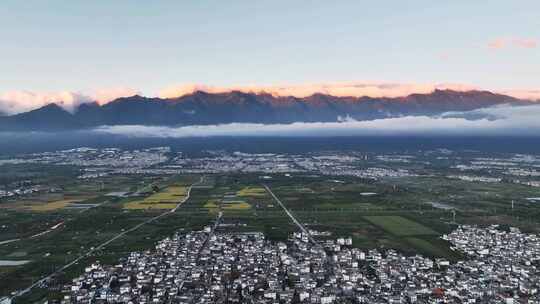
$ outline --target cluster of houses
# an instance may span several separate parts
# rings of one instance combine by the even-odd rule
[[[81,167],[80,179],[93,179],[118,174],[156,175],[223,173],[237,172],[243,173],[288,174],[309,172],[332,176],[352,176],[372,180],[416,176],[418,172],[404,168],[396,168],[395,164],[403,164],[414,163],[420,165],[430,165],[432,160],[430,151],[407,154],[378,154],[349,151],[345,152],[327,152],[300,154],[250,153],[219,151],[205,151],[205,156],[190,158],[179,152],[174,152],[168,147],[159,147],[137,150],[124,150],[117,148],[109,148],[99,149],[82,147],[74,149],[25,155],[18,159],[1,159],[0,163],[40,163],[64,165],[73,165]],[[540,158],[533,155],[521,155],[517,154],[504,158],[479,157],[473,158],[451,157],[447,155],[441,158],[452,164],[449,168],[461,171],[471,171],[470,174],[455,174],[447,177],[472,182],[485,182],[494,183],[509,181],[535,187],[540,187]],[[490,171],[490,176],[480,176],[486,171]],[[391,163],[390,168],[387,163]]]
[[[237,152],[231,153],[223,151],[212,152],[210,157],[192,158],[186,158],[182,155],[175,157],[167,164],[163,166],[164,169],[175,170],[177,174],[184,173],[227,173],[232,172],[278,174],[285,173],[298,173],[315,172],[326,175],[337,176],[353,176],[375,180],[386,177],[401,177],[414,175],[406,169],[396,169],[377,167],[368,167],[366,168],[359,166],[359,162],[368,160],[367,155],[353,152],[347,153],[331,153],[319,155],[301,155],[265,153],[253,154]]]
[[[387,167],[364,167],[363,162],[368,161],[368,155],[353,153],[350,155],[332,155],[297,158],[295,161],[297,166],[306,171],[313,171],[318,172],[321,174],[332,176],[352,176],[367,179],[378,180],[378,179],[390,177],[390,178],[401,177],[415,176],[415,174],[406,169],[401,168],[395,169]],[[389,159],[387,158],[380,159],[378,155],[376,158],[379,161],[386,161]]]
[[[154,251],[134,252],[114,266],[104,266],[96,263],[88,266],[83,274],[64,287],[64,303],[321,303],[536,303],[540,303],[539,286],[540,239],[537,235],[524,234],[515,229],[506,232],[495,227],[483,228],[462,226],[442,238],[451,243],[453,249],[463,253],[466,258],[456,264],[444,259],[432,259],[420,256],[406,256],[393,250],[361,250],[353,247],[351,238],[326,239],[313,242],[311,237],[301,232],[294,233],[284,242],[269,241],[262,233],[215,231],[210,228],[194,232],[180,233],[159,242]]]
[[[0,190],[0,198],[8,197],[12,197],[22,195],[27,195],[35,193],[41,190],[39,189],[41,188],[34,186],[26,188],[20,188],[8,190]]]
[[[40,185],[36,185],[28,181],[26,181],[19,183],[15,183],[3,189],[0,189],[0,198],[9,198],[13,197],[31,195],[40,192],[44,192],[53,193],[61,191],[61,189],[54,187],[49,187]]]
[[[494,177],[455,176],[449,178],[460,178],[467,181],[494,182],[500,182],[505,181],[535,187],[540,187],[540,181],[537,180],[540,175],[540,157],[533,155],[516,154],[508,158],[499,158],[483,157],[475,158],[469,162],[461,159],[455,159],[459,163],[451,168],[461,171],[476,171],[479,173],[489,172]]]
[[[458,175],[449,175],[448,178],[453,179],[457,179],[465,181],[474,182],[494,183],[497,183],[502,182],[502,178],[490,177],[482,176],[478,176]]]
[[[454,250],[465,253],[468,258],[449,267],[450,281],[459,286],[465,286],[469,292],[473,290],[479,293],[490,295],[498,299],[504,298],[505,303],[540,303],[540,296],[538,292],[540,287],[540,239],[539,235],[522,233],[516,228],[511,228],[507,231],[495,225],[487,228],[481,228],[470,226],[461,226],[448,235],[442,237],[452,244]]]
[[[103,177],[112,174],[145,174],[138,172],[168,161],[172,150],[168,147],[158,147],[136,150],[125,150],[118,148],[102,148],[104,149],[81,147],[73,149],[50,152],[37,153],[22,155],[18,158],[0,159],[0,165],[5,164],[16,164],[29,163],[40,164],[69,165],[81,167],[81,174],[77,177],[80,179],[91,179]]]

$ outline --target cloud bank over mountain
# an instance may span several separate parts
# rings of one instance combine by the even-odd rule
[[[0,111],[9,115],[16,114],[33,110],[42,107],[51,103],[55,103],[59,105],[69,112],[73,112],[80,104],[93,102],[97,102],[100,104],[104,104],[121,97],[126,97],[135,95],[139,93],[137,90],[124,87],[113,87],[109,88],[96,89],[89,93],[73,92],[69,91],[49,92],[43,92],[21,91],[16,90],[0,93]]]
[[[381,97],[401,97],[413,94],[429,94],[437,89],[442,90],[467,91],[477,89],[475,86],[463,84],[442,84],[398,83],[366,81],[364,82],[343,82],[321,83],[289,85],[249,86],[230,86],[226,87],[202,85],[198,84],[183,84],[167,87],[160,91],[158,95],[162,98],[174,98],[184,96],[199,91],[204,91],[210,93],[226,93],[234,90],[238,91],[254,93],[268,93],[277,96],[292,96],[302,98],[318,93],[340,97],[362,97],[364,96],[376,98]]]
[[[10,115],[29,111],[46,105],[52,103],[56,103],[69,111],[73,111],[79,104],[93,101],[90,97],[82,94],[67,91],[57,92],[50,92],[38,93],[27,91],[9,91],[0,94],[0,111]]]
[[[265,85],[217,86],[198,84],[182,84],[165,87],[154,94],[161,98],[176,98],[188,95],[198,91],[203,91],[209,93],[225,93],[233,91],[239,91],[247,93],[267,93],[277,96],[292,96],[300,98],[304,98],[317,93],[341,97],[361,97],[365,96],[375,98],[387,97],[391,98],[407,96],[411,94],[428,94],[436,90],[450,90],[463,92],[473,90],[485,90],[473,85],[454,83],[431,84],[427,83],[401,83],[374,81],[352,81],[350,82],[338,82],[303,84]],[[0,92],[0,113],[11,115],[25,112],[39,108],[51,103],[56,103],[71,113],[81,104],[85,103],[96,102],[102,105],[121,97],[126,97],[143,94],[139,91],[128,87],[109,87],[111,88],[96,89],[89,92],[60,91],[56,92],[39,92],[15,90]],[[500,93],[522,99],[540,100],[540,89],[533,88],[529,89],[508,89],[490,90],[495,93]]]
[[[540,134],[540,105],[522,106],[509,106],[505,105],[473,111],[463,112],[449,112],[436,117],[420,116],[409,116],[394,118],[379,119],[370,121],[357,121],[350,119],[340,122],[321,122],[307,123],[303,122],[288,124],[270,124],[236,123],[216,125],[172,127],[148,126],[105,126],[94,129],[95,132],[133,137],[183,138],[190,137],[237,136],[281,136],[285,137],[296,136],[368,136],[391,135],[462,135],[466,136],[487,135],[536,136]]]

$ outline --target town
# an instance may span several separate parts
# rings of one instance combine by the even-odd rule
[[[64,287],[64,303],[319,303],[323,304],[334,303],[538,303],[540,299],[538,292],[540,285],[540,236],[522,233],[516,228],[505,231],[496,226],[485,228],[462,226],[442,237],[452,244],[453,248],[466,256],[465,260],[453,264],[444,259],[430,259],[419,255],[405,256],[394,250],[360,250],[352,247],[350,238],[329,239],[312,242],[310,236],[302,232],[293,233],[286,242],[270,242],[261,232],[228,233],[217,223],[212,227],[206,227],[203,231],[180,232],[159,242],[153,251],[133,252],[112,266],[95,263],[88,266],[83,274]]]
[[[465,155],[445,149],[423,151],[407,154],[387,154],[334,151],[300,154],[255,153],[216,151],[209,150],[195,156],[189,156],[181,152],[173,152],[170,147],[156,147],[137,150],[123,150],[119,148],[90,148],[82,147],[77,149],[19,155],[8,158],[0,159],[0,164],[46,164],[78,166],[81,170],[79,179],[94,179],[116,174],[161,175],[219,173],[251,173],[278,174],[313,173],[332,176],[346,176],[377,180],[384,178],[408,177],[429,174],[426,169],[435,166],[440,166],[450,173],[447,178],[474,182],[495,183],[503,182],[520,184],[540,188],[540,158],[534,155],[514,154],[496,158],[482,156],[472,153]],[[0,185],[0,196],[9,196],[16,195],[15,191],[3,190]],[[27,188],[17,190],[24,193],[33,189]]]
[[[195,153],[158,146],[135,149],[83,147],[59,151],[2,156],[0,160],[0,217],[0,303],[146,303],[522,303],[539,303],[538,286],[540,258],[538,177],[534,174],[540,167],[540,158],[536,155],[446,150],[380,152],[366,151],[323,151],[303,153],[254,153],[219,150],[206,150]]]

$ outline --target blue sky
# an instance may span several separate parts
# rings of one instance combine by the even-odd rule
[[[540,0],[432,1],[191,1],[59,1],[3,0],[0,6],[0,93],[13,90],[44,91],[88,91],[110,87],[130,87],[152,96],[167,86],[186,83],[198,83],[218,86],[292,84],[352,81],[367,81],[409,83],[464,83],[491,89],[540,89]]]

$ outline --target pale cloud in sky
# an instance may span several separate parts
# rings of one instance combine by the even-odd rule
[[[522,99],[539,100],[540,102],[540,89],[508,89],[506,90],[501,90],[500,93],[512,96],[518,98]]]
[[[530,38],[508,37],[500,37],[488,42],[487,46],[491,49],[498,50],[512,47],[517,48],[532,49],[538,47],[538,39]]]
[[[502,38],[498,38],[493,40],[489,42],[488,43],[488,47],[492,49],[501,49],[507,46],[507,42],[506,39]]]
[[[135,89],[127,87],[111,87],[109,88],[103,88],[97,89],[92,92],[90,96],[91,99],[98,102],[100,104],[104,104],[114,100],[121,97],[127,97],[139,94],[141,94],[141,92]]]

